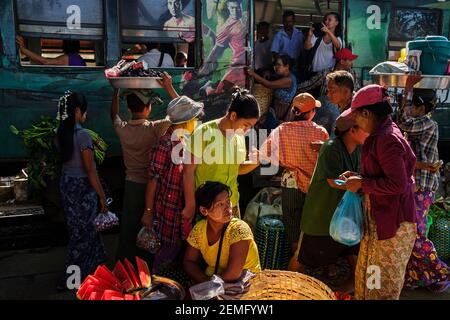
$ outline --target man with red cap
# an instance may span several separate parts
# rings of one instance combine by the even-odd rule
[[[353,61],[357,59],[359,55],[354,55],[351,50],[347,48],[344,48],[335,53],[336,64],[334,70],[334,71],[343,70],[351,73],[354,79],[355,87],[355,91],[359,90],[359,85],[357,79],[356,74],[352,68],[353,64]]]
[[[288,240],[292,245],[292,253],[295,253],[300,233],[300,226],[303,204],[317,160],[318,154],[318,150],[312,148],[312,143],[319,141],[323,142],[328,140],[329,136],[325,128],[316,124],[312,120],[316,114],[316,110],[321,107],[321,103],[308,93],[303,93],[296,96],[293,100],[291,107],[291,111],[294,116],[294,121],[283,123],[275,129],[264,143],[260,150],[260,155],[269,157],[269,161],[274,165],[282,166],[285,169],[281,178],[282,196],[283,220]]]

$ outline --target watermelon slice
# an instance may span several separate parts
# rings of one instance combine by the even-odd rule
[[[88,300],[92,293],[96,292],[101,295],[103,292],[104,291],[98,292],[96,286],[94,285],[88,285],[83,296],[82,295],[82,300]]]
[[[112,296],[110,300],[124,300],[124,298],[122,297],[116,296]]]
[[[134,295],[129,294],[125,294],[124,296],[124,300],[135,300],[134,297]]]
[[[145,261],[140,258],[136,256],[136,262],[138,270],[139,277],[143,288],[149,288],[151,285],[151,274],[148,265]]]
[[[102,295],[101,300],[113,300],[113,297],[117,298],[121,298],[122,301],[124,299],[123,296],[122,292],[117,291],[113,290],[105,290]]]
[[[135,268],[127,258],[126,257],[124,261],[125,263],[125,267],[126,267],[131,279],[132,279],[134,288],[139,289],[137,288],[142,288],[142,286]]]
[[[119,260],[116,264],[114,268],[113,273],[121,283],[121,288],[126,291],[134,289],[133,283],[124,266],[123,265]]]
[[[88,300],[101,300],[102,294],[104,293],[98,292],[91,292],[90,296],[89,296]]]
[[[94,277],[92,275],[88,275],[83,282],[79,288],[76,294],[77,298],[81,300],[82,300],[85,295],[86,290],[89,285],[94,285],[99,284],[98,280]]]
[[[111,285],[112,288],[116,290],[120,291],[121,287],[120,281],[117,278],[105,265],[100,265],[96,270],[93,276],[104,281]]]

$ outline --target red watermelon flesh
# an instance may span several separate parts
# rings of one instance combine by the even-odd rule
[[[138,288],[142,288],[140,281],[135,268],[127,258],[125,258],[125,266],[127,269],[128,273],[130,276],[133,282],[133,284],[136,289]]]
[[[125,290],[130,290],[134,289],[133,283],[125,268],[122,263],[119,260],[114,267],[113,273],[121,283],[121,287]]]
[[[141,297],[137,294],[135,295],[134,296],[134,300],[141,300]]]
[[[117,278],[106,266],[102,265],[97,268],[97,269],[94,274],[95,277],[104,281],[108,283],[116,290],[120,290],[121,286],[120,282]]]
[[[89,297],[88,300],[101,300],[101,298],[103,294],[104,293],[98,292],[92,292]]]
[[[82,300],[85,295],[86,290],[89,285],[92,285],[99,284],[99,282],[96,278],[91,275],[88,275],[83,282],[79,288],[76,294],[77,298]]]
[[[110,300],[124,300],[124,298],[123,297],[113,296],[112,296]]]
[[[103,292],[104,291],[98,292],[96,286],[94,285],[88,285],[83,296],[82,296],[81,300],[88,300],[92,293],[96,292],[101,295]]]
[[[124,296],[124,300],[134,300],[134,295],[129,294],[125,294]]]
[[[101,300],[113,300],[113,298],[121,298],[122,301],[123,299],[123,294],[121,292],[112,290],[105,290],[102,295]]]
[[[136,256],[136,260],[138,271],[139,276],[141,283],[144,288],[149,288],[151,285],[151,274],[147,263],[143,260]]]

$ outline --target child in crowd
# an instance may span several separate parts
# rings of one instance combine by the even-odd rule
[[[119,138],[121,144],[126,171],[125,189],[123,203],[123,212],[120,227],[119,243],[116,256],[117,259],[125,258],[134,259],[135,255],[146,257],[147,253],[136,247],[136,238],[141,226],[141,216],[145,209],[145,196],[148,179],[148,171],[149,165],[148,161],[151,148],[157,143],[160,138],[170,126],[170,121],[166,119],[158,121],[149,121],[147,119],[151,111],[151,98],[145,91],[129,90],[123,94],[126,98],[128,109],[132,115],[131,120],[127,121],[123,121],[118,114],[119,112],[119,91],[115,89],[111,109],[111,118],[114,124],[115,130]],[[165,72],[163,78],[160,82],[163,88],[168,92],[169,96],[173,99],[178,96],[172,85],[171,77]]]
[[[175,263],[182,247],[182,242],[187,236],[183,231],[183,224],[188,226],[192,223],[190,219],[183,223],[184,218],[181,214],[183,207],[183,167],[182,160],[185,134],[189,135],[194,131],[198,118],[203,115],[203,104],[196,102],[185,96],[180,96],[170,102],[167,111],[167,118],[172,124],[151,151],[146,198],[146,207],[141,220],[143,225],[149,229],[153,228],[161,242],[161,249],[156,253],[153,268],[153,273],[158,273],[166,264]],[[184,230],[187,233],[191,230]]]

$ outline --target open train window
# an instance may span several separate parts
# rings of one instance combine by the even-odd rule
[[[75,2],[71,0],[44,0],[40,1],[28,0],[15,0],[15,12],[17,24],[17,33],[21,49],[21,65],[26,66],[40,64],[50,65],[81,66],[95,67],[104,65],[104,13],[104,0],[80,0]]]
[[[148,48],[157,42],[159,45],[159,50],[170,55],[176,67],[176,57],[183,53],[187,58],[187,67],[194,67],[196,47],[195,43],[198,22],[196,18],[196,0],[153,0],[131,1],[119,0],[119,6],[122,42],[122,55],[131,55],[136,58],[148,52]]]
[[[77,40],[63,39],[65,40],[57,39],[23,38],[27,48],[21,51],[21,65],[24,66],[38,65],[65,66],[83,66],[92,67],[104,65],[102,55],[98,52],[104,52],[100,49],[102,46],[102,42],[83,40],[79,41]],[[66,59],[58,59],[64,55],[68,55]],[[61,61],[67,61],[67,63],[61,63]],[[30,50],[34,55],[29,54]]]

